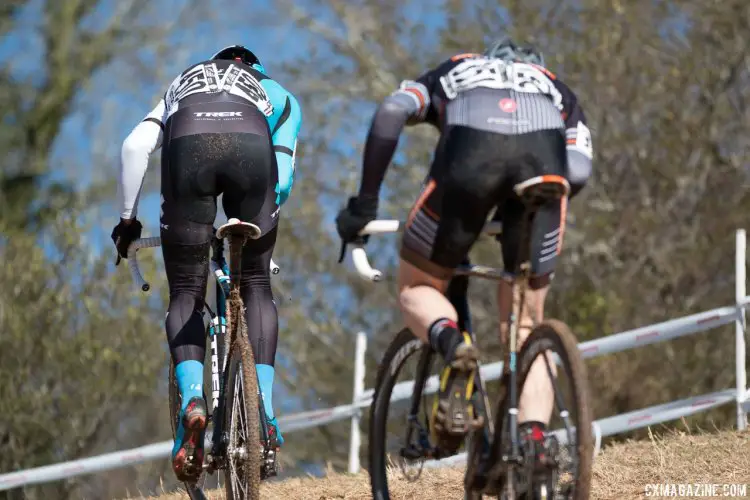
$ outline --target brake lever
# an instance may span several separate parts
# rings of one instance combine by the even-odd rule
[[[351,243],[359,245],[365,245],[369,238],[369,234],[364,236],[357,236]],[[338,262],[339,263],[343,262],[346,252],[346,248],[347,244],[343,239],[342,242],[341,250]]]
[[[340,254],[338,261],[338,263],[342,263],[344,259],[345,256],[347,243],[342,239]]]

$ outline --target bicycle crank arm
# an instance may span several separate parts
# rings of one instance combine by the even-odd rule
[[[431,450],[419,447],[412,445],[406,447],[402,447],[399,454],[401,457],[412,461],[432,458]]]
[[[196,485],[192,485],[187,483],[182,483],[185,484],[187,494],[191,500],[207,500],[205,494],[201,488]]]

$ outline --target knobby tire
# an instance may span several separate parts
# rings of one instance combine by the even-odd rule
[[[370,475],[371,489],[374,500],[390,500],[387,477],[388,469],[388,461],[386,447],[388,418],[391,394],[401,369],[407,359],[416,354],[422,354],[423,349],[430,349],[413,335],[409,329],[403,329],[397,335],[389,346],[379,366],[370,417],[368,448],[368,467]]]
[[[592,417],[589,405],[588,379],[586,369],[578,347],[577,340],[567,325],[558,320],[548,319],[534,327],[519,352],[518,361],[517,393],[519,397],[532,364],[537,357],[547,350],[555,352],[560,358],[561,364],[558,368],[558,373],[563,369],[572,387],[574,408],[568,408],[575,411],[578,467],[576,473],[573,500],[587,500],[590,494],[591,472],[593,461],[593,442]],[[508,413],[508,378],[505,374],[498,399],[499,403],[496,418],[496,441],[500,441],[502,437],[506,437],[505,419]],[[496,442],[496,446],[503,444]],[[468,498],[481,498],[476,496]]]
[[[231,471],[233,457],[227,456],[228,479],[225,484],[227,500],[256,500],[260,498],[261,446],[259,428],[259,412],[258,387],[254,356],[248,337],[243,305],[238,290],[234,288],[228,301],[227,328],[232,340],[228,363],[229,375],[226,400],[224,412],[225,418],[225,430],[232,433],[231,423],[233,414],[237,377],[241,374],[241,397],[245,415],[245,427],[244,431],[247,442],[243,444],[247,455],[241,466],[241,481],[245,483],[247,495],[243,497],[240,492],[233,491]]]

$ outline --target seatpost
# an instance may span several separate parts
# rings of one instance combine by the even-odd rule
[[[230,278],[232,290],[238,290],[240,285],[241,271],[242,249],[246,240],[245,236],[230,234],[230,263],[229,261]]]

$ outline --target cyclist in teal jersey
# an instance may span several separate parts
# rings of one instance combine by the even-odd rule
[[[223,48],[209,60],[194,64],[176,77],[156,106],[127,137],[122,147],[122,165],[119,185],[120,221],[111,233],[119,258],[126,258],[128,245],[140,236],[142,227],[136,216],[137,203],[150,155],[161,146],[161,240],[170,297],[165,327],[182,402],[181,415],[172,454],[173,468],[179,480],[190,481],[188,456],[202,463],[204,433],[207,422],[207,409],[203,394],[203,361],[205,357],[205,335],[202,314],[208,276],[209,252],[218,195],[223,194],[223,207],[227,216],[257,225],[262,231],[260,238],[248,242],[243,249],[241,293],[246,309],[246,319],[271,436],[277,447],[284,443],[272,405],[274,366],[278,335],[278,314],[271,290],[269,269],[276,238],[280,209],[289,196],[294,180],[296,145],[302,119],[301,109],[294,95],[270,77],[253,52],[239,45]]]

